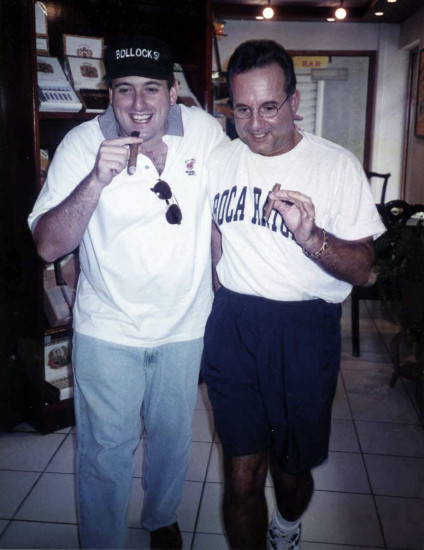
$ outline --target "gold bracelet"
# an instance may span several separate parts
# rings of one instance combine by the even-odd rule
[[[321,228],[323,235],[323,241],[321,246],[320,249],[313,253],[311,253],[302,248],[303,253],[308,257],[314,259],[319,259],[322,255],[326,249],[328,245],[328,236],[326,232],[323,228]]]

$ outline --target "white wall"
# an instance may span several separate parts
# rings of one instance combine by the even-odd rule
[[[218,44],[222,68],[225,72],[230,54],[243,41],[254,38],[266,38],[275,40],[291,51],[315,51],[319,50],[352,51],[377,50],[377,93],[372,150],[371,168],[378,172],[391,172],[392,176],[387,190],[386,201],[400,197],[401,175],[403,148],[403,138],[408,66],[408,52],[399,49],[399,25],[385,24],[332,23],[252,21],[241,21],[227,20],[224,31],[227,36],[219,40]]]
[[[386,202],[400,197],[405,124],[407,95],[408,63],[409,55],[407,51],[399,49],[398,45],[399,27],[392,25],[380,25],[380,40],[377,71],[377,78],[373,149],[371,166],[375,172],[391,172],[386,198]]]

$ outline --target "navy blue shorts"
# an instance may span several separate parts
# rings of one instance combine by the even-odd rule
[[[298,302],[283,302],[235,293],[221,287],[215,297],[213,308],[206,326],[203,371],[214,413],[215,426],[226,454],[230,456],[251,455],[268,448],[278,459],[282,470],[287,473],[301,473],[319,464],[327,458],[331,421],[331,409],[337,383],[341,350],[340,320],[341,306],[318,300]]]

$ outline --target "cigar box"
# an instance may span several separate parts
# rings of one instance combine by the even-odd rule
[[[44,300],[44,311],[51,328],[59,327],[71,324],[72,320],[72,310],[76,294],[76,289],[79,273],[79,263],[77,254],[70,254],[61,260],[52,264],[47,264],[43,272]]]
[[[39,111],[79,112],[82,108],[82,104],[71,85],[67,79],[61,66],[57,58],[45,56],[37,56],[37,73],[38,85],[39,107]]]
[[[103,59],[104,49],[104,40],[100,37],[96,37],[77,35],[73,35],[63,34],[63,52],[64,56],[95,59]]]
[[[100,59],[77,57],[67,56],[66,62],[70,77],[74,87],[83,103],[86,112],[101,113],[107,108],[109,101],[108,90],[105,83],[105,69],[103,61]]]
[[[103,61],[104,42],[102,38],[71,35],[63,35],[63,42],[66,70],[69,78],[82,101],[86,112],[101,113],[107,108],[109,102],[108,91],[105,81],[105,69]]]
[[[75,290],[67,285],[60,285],[44,290],[44,310],[51,327],[56,327],[65,325],[71,323],[72,319],[72,309],[75,298]]]
[[[72,342],[70,332],[60,333],[45,336],[44,347],[45,379],[45,397],[48,402],[59,401],[73,396],[73,384],[71,360],[71,352]]]
[[[49,381],[45,381],[45,397],[47,402],[53,402],[62,400],[67,399],[73,396],[73,381],[71,377],[64,377]]]

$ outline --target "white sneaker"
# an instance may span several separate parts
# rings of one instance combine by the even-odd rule
[[[275,525],[271,524],[268,529],[267,542],[267,550],[299,550],[300,546],[300,542],[301,526],[300,524],[294,532],[288,534],[278,529]]]

